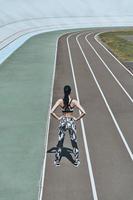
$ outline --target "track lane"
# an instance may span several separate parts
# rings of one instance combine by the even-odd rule
[[[76,37],[72,36],[69,40],[75,74],[81,103],[87,112],[87,114],[84,120],[87,137],[87,142],[90,150],[90,154],[98,195],[98,200],[126,200],[124,199],[132,200],[133,175],[132,163],[128,155],[118,134],[101,96],[92,76],[86,65],[86,63],[76,42]],[[47,155],[46,172],[43,195],[43,199],[47,200],[56,199],[89,199],[89,200],[93,199],[90,182],[85,155],[83,141],[82,137],[78,133],[81,162],[81,165],[79,169],[75,169],[67,159],[63,158],[61,167],[57,168],[53,167],[53,161],[54,157],[52,153]],[[59,49],[60,49],[57,55],[57,67],[55,79],[53,102],[59,97],[58,95],[62,93],[62,83],[67,84],[71,84],[74,89],[70,67],[68,52],[66,46],[66,35],[60,41]],[[48,150],[55,145],[57,141],[57,127],[58,123],[52,119],[50,123],[50,131],[48,145]],[[71,147],[70,143],[67,137],[64,146]],[[77,124],[78,132],[81,132],[81,128],[79,124]],[[76,96],[75,92],[73,91],[75,96]]]
[[[87,167],[87,163],[85,153],[81,127],[79,122],[77,125],[78,146],[79,144],[80,153],[81,163],[79,168],[75,168],[69,160],[64,157],[62,158],[60,167],[56,168],[53,163],[54,159],[54,153],[47,153],[46,171],[44,184],[43,195],[42,199],[49,200],[53,199],[57,200],[61,199],[65,199],[69,200],[74,199],[80,200],[84,198],[86,200],[93,200],[88,170]],[[76,96],[70,64],[67,46],[66,40],[66,36],[60,38],[58,47],[57,58],[57,63],[55,76],[55,80],[53,98],[53,105],[57,99],[62,95],[63,97],[63,86],[69,83],[72,87],[73,98],[77,97]],[[55,119],[51,118],[50,124],[49,135],[48,146],[48,150],[56,146],[58,137],[57,136],[58,131],[57,126],[58,128],[58,123]],[[66,136],[64,146],[65,147],[71,148],[70,140],[67,134]],[[59,110],[56,111],[59,112]],[[78,115],[77,111],[76,112]]]
[[[133,107],[132,102],[130,102],[128,98],[114,79],[106,68],[102,62],[89,45],[85,44],[85,37],[81,35],[79,38],[85,54],[90,63],[91,67],[93,67],[94,74],[95,74],[101,87],[106,98],[109,104],[117,122],[131,150],[133,152],[131,147],[133,146],[132,125]],[[95,59],[92,58],[96,57],[95,58]],[[89,51],[89,55],[88,53]]]
[[[80,119],[82,131],[84,144],[85,150],[87,161],[89,174],[90,176],[90,180],[92,189],[93,197],[94,200],[98,200],[98,198],[97,194],[95,181],[93,172],[92,165],[90,157],[90,154],[87,142],[86,133],[85,127],[84,126],[84,122],[82,118],[81,121]],[[80,102],[78,89],[77,87],[77,83],[75,74],[74,69],[72,56],[69,43],[69,38],[74,35],[76,34],[72,34],[68,36],[67,39],[67,43],[69,56],[71,68],[74,82],[76,93],[77,100]],[[79,113],[80,114],[81,114],[80,110]]]
[[[90,72],[89,71],[85,61],[76,43],[76,39],[74,37],[69,39],[70,45],[73,61],[74,68],[77,80],[77,84],[79,89],[79,94],[84,103],[86,110],[88,114],[85,119],[85,129],[88,130],[87,135],[87,141],[90,148],[90,152],[96,185],[98,194],[98,198],[102,200],[127,199],[132,199],[132,194],[133,178],[132,173],[133,171],[132,166],[132,162],[119,136],[118,135],[117,130],[111,118],[95,83]],[[84,41],[84,49],[86,49],[88,45]],[[91,61],[95,58],[91,56]],[[128,185],[125,187],[125,183]],[[83,78],[81,81],[81,76]]]
[[[99,83],[99,81],[98,81],[96,76],[85,54],[78,40],[79,36],[81,36],[81,34],[79,34],[76,38],[76,40],[78,44],[82,54],[91,73],[99,90],[100,93],[107,108],[116,127],[119,134],[128,152],[131,159],[132,161],[133,159],[133,155],[131,150],[126,140],[120,127],[119,128],[119,124],[118,124],[114,115],[106,98]]]

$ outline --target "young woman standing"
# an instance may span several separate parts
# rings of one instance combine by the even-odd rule
[[[68,129],[71,141],[71,142],[73,149],[75,163],[74,161],[74,165],[77,167],[78,167],[80,163],[79,158],[79,151],[77,143],[76,126],[76,121],[80,120],[86,113],[85,112],[85,111],[78,101],[75,99],[70,98],[71,88],[69,85],[65,85],[67,86],[64,86],[64,98],[62,99],[58,99],[55,104],[51,110],[51,112],[52,116],[59,120],[59,129],[58,138],[57,149],[55,155],[55,159],[54,164],[57,166],[61,165],[60,164],[61,153],[62,151],[65,134]],[[73,116],[73,112],[75,107],[77,107],[81,112],[81,113],[77,118]],[[55,112],[54,112],[57,107],[60,107],[62,110],[62,116],[57,116]]]

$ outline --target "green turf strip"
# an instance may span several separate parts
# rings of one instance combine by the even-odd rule
[[[107,46],[115,55],[119,59],[122,61],[133,61],[133,41],[129,41],[128,38],[128,36],[133,36],[133,30],[124,30],[122,31],[115,31],[111,32],[103,33],[99,35],[100,38]]]
[[[38,35],[30,39],[20,48],[9,57],[0,67],[0,200],[37,200],[38,197],[39,183],[43,161],[44,151],[44,144],[46,121],[47,123],[48,110],[52,80],[52,76],[54,64],[56,42],[57,38],[63,31],[61,32],[52,32]]]

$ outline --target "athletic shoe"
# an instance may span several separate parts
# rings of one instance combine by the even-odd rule
[[[55,160],[54,163],[55,166],[60,166],[60,161],[59,160]]]
[[[74,166],[77,167],[80,165],[80,162],[77,158],[74,163]]]

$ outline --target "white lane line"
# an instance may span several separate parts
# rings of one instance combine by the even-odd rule
[[[49,134],[50,122],[50,112],[52,104],[53,95],[54,83],[55,76],[56,66],[57,54],[58,42],[61,37],[66,34],[69,33],[70,32],[64,33],[59,36],[56,42],[56,50],[55,52],[54,67],[52,79],[52,84],[50,98],[49,109],[48,114],[48,118],[46,127],[45,131],[46,135],[46,138],[44,138],[45,143],[44,144],[44,150],[45,148],[44,157],[42,171],[39,185],[38,200],[42,200],[43,195],[44,181],[45,177],[46,161],[47,155],[48,139]]]
[[[132,98],[126,90],[119,81],[113,73],[108,66],[103,60],[96,50],[92,45],[90,42],[90,40],[89,42],[87,38],[88,36],[87,34],[85,38],[87,42],[88,43],[95,53],[99,58],[110,73],[121,88],[128,97],[133,104],[133,99]]]
[[[101,94],[104,101],[111,116],[114,122],[120,136],[128,152],[130,157],[132,160],[133,162],[133,154],[123,134],[118,124],[112,111],[109,105],[103,92],[99,84],[98,80],[97,80],[95,75],[91,67],[90,66],[90,65],[81,46],[79,42],[78,37],[82,34],[79,34],[76,38],[76,40],[83,55],[85,60],[92,75]]]
[[[55,57],[54,62],[54,67],[52,79],[52,85],[50,97],[49,109],[48,114],[48,118],[45,132],[46,134],[46,138],[44,139],[45,141],[44,148],[45,146],[44,158],[43,162],[42,173],[40,183],[38,198],[40,200],[42,200],[43,193],[44,181],[45,175],[46,161],[47,155],[48,139],[49,134],[50,122],[50,112],[52,104],[53,94],[54,83],[55,75],[56,65],[57,51],[58,43],[60,36],[57,40],[56,45]]]
[[[94,37],[95,40],[108,52],[120,65],[132,76],[133,76],[133,74],[120,62],[108,49],[99,41],[98,36],[103,33],[106,33],[104,32],[99,32],[101,33],[97,33]]]
[[[81,119],[81,126],[82,130],[83,138],[85,149],[87,159],[88,169],[89,171],[91,184],[93,196],[94,200],[98,200],[96,188],[94,177],[92,167],[90,156],[89,150],[88,147],[86,135],[85,130],[83,119]],[[74,69],[72,59],[70,48],[69,44],[69,40],[68,42],[69,38],[74,34],[72,34],[68,36],[67,39],[67,43],[69,55],[71,68],[74,82],[76,94],[78,100],[80,103],[79,96],[77,86],[77,85],[75,77]]]

